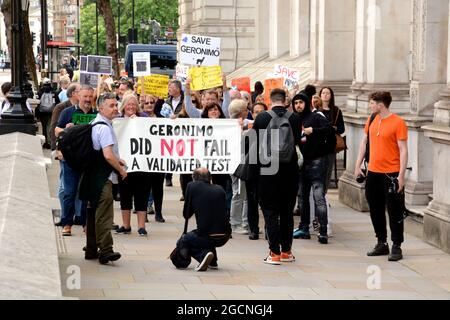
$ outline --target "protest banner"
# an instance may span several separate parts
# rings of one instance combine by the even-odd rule
[[[138,86],[137,93],[141,95],[141,86],[143,89],[143,94],[151,94],[161,98],[168,98],[168,92],[169,76],[165,75],[161,75],[153,74],[153,75],[142,77],[143,81],[142,80],[138,82]]]
[[[284,80],[283,78],[272,78],[270,79],[266,79],[264,83],[264,97],[266,105],[270,108],[271,108],[270,98],[270,94],[272,90],[278,88],[282,89],[283,88]]]
[[[80,72],[80,84],[83,85],[88,85],[93,88],[95,89],[98,86],[99,82],[99,74],[93,73]]]
[[[222,71],[220,66],[213,66],[211,67],[197,67],[189,68],[189,75],[192,80],[191,83],[191,90],[196,91],[218,87],[223,85],[222,75]]]
[[[208,66],[215,66],[219,65],[220,55],[220,47],[221,39],[219,38],[200,36],[198,35],[182,34],[180,50],[180,62],[185,65]]]
[[[147,76],[151,75],[150,54],[150,52],[133,52],[133,76],[136,77]]]
[[[80,72],[87,72],[87,56],[80,56]]]
[[[237,78],[233,79],[231,83],[232,87],[236,87],[238,91],[245,91],[251,94],[250,79],[250,77],[240,77],[242,78]]]
[[[182,82],[183,83],[185,83],[187,78],[188,78],[189,72],[189,66],[186,66],[181,64],[177,64],[176,67],[176,78]]]
[[[241,129],[239,123],[236,119],[179,119],[175,120],[159,118],[152,118],[136,117],[134,118],[117,118],[112,122],[118,141],[120,158],[124,160],[128,167],[128,172],[171,172],[179,174],[184,173],[192,173],[197,167],[207,167],[212,174],[230,174],[234,173],[241,160]]]
[[[287,67],[280,64],[276,64],[274,68],[274,77],[283,77],[284,79],[284,86],[288,87],[290,89],[297,85],[299,85],[298,84],[300,80],[300,72],[298,69],[292,68]]]
[[[100,56],[88,55],[87,58],[87,72],[91,73],[102,74],[112,74],[112,57],[106,56]]]

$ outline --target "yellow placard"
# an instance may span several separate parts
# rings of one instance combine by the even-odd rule
[[[197,67],[189,68],[189,75],[191,79],[191,90],[196,91],[218,87],[223,85],[222,76],[222,71],[220,66],[210,66],[206,67]]]
[[[145,94],[151,94],[163,99],[168,98],[168,92],[169,76],[165,75],[151,74],[153,75],[143,77],[143,84]],[[138,81],[138,86],[136,90],[138,94],[141,94],[141,87],[142,81]]]

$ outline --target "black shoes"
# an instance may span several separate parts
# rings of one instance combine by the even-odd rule
[[[166,179],[165,186],[168,187],[172,187],[173,185],[172,180],[170,179]]]
[[[116,232],[116,234],[130,234],[131,232],[131,227],[127,228],[126,228],[123,226],[122,226],[114,232]]]
[[[374,248],[372,251],[367,252],[367,256],[374,256],[389,255],[389,247],[387,243],[378,243]]]
[[[254,232],[251,232],[249,235],[249,239],[252,240],[258,240],[259,238],[259,234]]]
[[[328,244],[328,236],[319,235],[318,238],[318,242],[322,244]]]
[[[398,261],[402,259],[403,258],[402,254],[402,250],[400,246],[396,245],[393,245],[392,248],[391,252],[388,257],[388,261]]]
[[[164,223],[165,221],[165,220],[160,212],[159,215],[157,212],[155,215],[155,221],[157,222]]]
[[[118,252],[114,252],[112,251],[105,254],[99,256],[99,263],[104,264],[106,264],[111,261],[112,262],[117,260],[121,258],[121,254]]]
[[[85,259],[88,260],[94,260],[99,258],[99,257],[98,253],[93,254],[93,253],[86,252],[85,255]]]

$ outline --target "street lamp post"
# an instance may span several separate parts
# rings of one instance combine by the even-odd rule
[[[118,18],[118,50],[118,58],[120,61],[120,52],[121,40],[120,23],[120,17],[121,13],[120,8],[120,0],[118,0],[117,3],[118,9],[117,7],[118,13],[117,12]]]
[[[99,53],[99,37],[98,20],[99,16],[98,7],[97,1],[95,2],[96,18],[96,55],[100,54]]]
[[[25,55],[24,44],[24,36],[23,15],[22,11],[27,11],[29,0],[12,0],[12,22],[11,26],[12,36],[12,52],[11,61],[12,65],[11,70],[12,83],[13,87],[7,97],[10,104],[9,108],[1,114],[0,125],[0,134],[5,134],[15,132],[20,132],[33,135],[36,135],[36,125],[33,114],[29,111],[26,105],[27,97],[23,86],[24,78]]]
[[[41,54],[41,70],[46,68],[45,62],[45,58],[47,50],[47,33],[48,29],[47,10],[47,0],[40,0],[41,2]]]
[[[135,15],[134,17],[135,9],[135,2],[136,1],[132,0],[132,43],[135,43]]]

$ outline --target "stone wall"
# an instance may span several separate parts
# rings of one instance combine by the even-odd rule
[[[46,173],[47,160],[43,156],[40,138],[20,133],[0,135],[0,175],[2,180],[0,186],[0,299],[61,299],[62,295],[58,257],[55,232],[50,204],[50,196]]]

